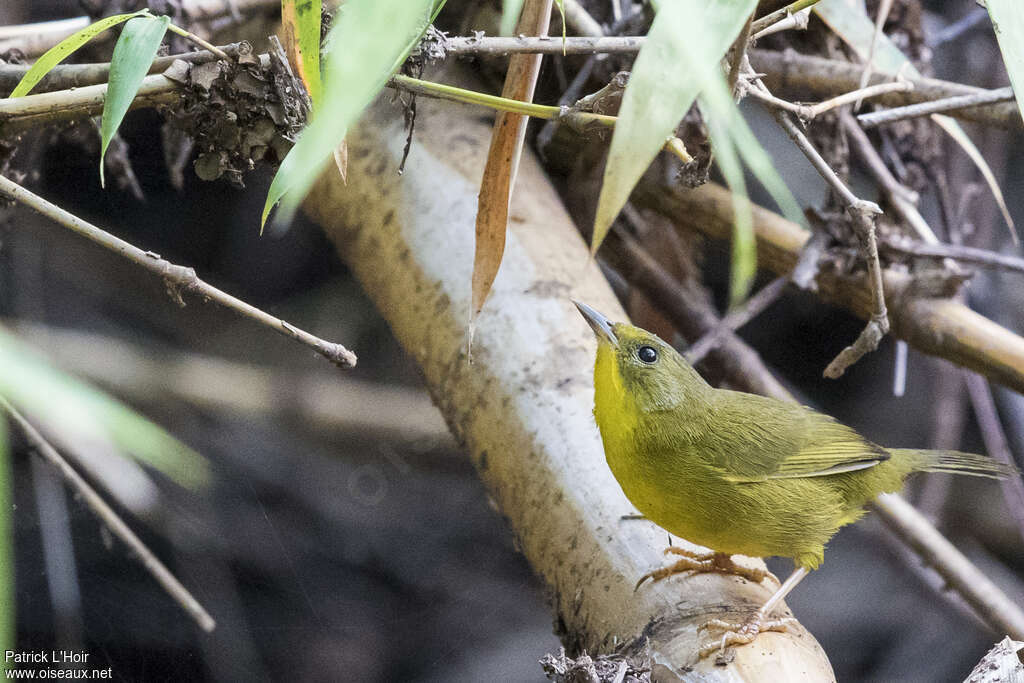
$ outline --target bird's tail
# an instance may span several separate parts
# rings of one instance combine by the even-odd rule
[[[887,449],[897,458],[903,457],[914,463],[913,469],[918,471],[958,474],[1001,479],[1020,474],[1016,467],[999,462],[987,457],[976,454],[947,450]]]

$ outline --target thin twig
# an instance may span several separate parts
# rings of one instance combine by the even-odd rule
[[[889,83],[884,83],[863,87],[855,91],[849,92],[808,107],[806,119],[810,120],[824,113],[844,105],[895,92],[907,92],[913,89],[913,84],[907,81],[897,81]]]
[[[921,240],[930,244],[937,244],[939,240],[930,226],[917,209],[918,194],[905,186],[894,177],[877,151],[850,112],[845,111],[840,114],[840,122],[851,143],[851,147],[867,167],[885,194],[889,202]]]
[[[905,81],[894,82],[877,84],[861,89],[842,94],[819,103],[811,105],[792,102],[779,98],[767,91],[755,88],[748,89],[746,93],[758,100],[774,107],[788,111],[796,115],[804,121],[810,121],[824,113],[858,100],[871,98],[895,92],[906,92],[913,89],[912,83]]]
[[[760,33],[770,26],[788,17],[814,5],[819,0],[797,0],[761,18],[754,21],[752,25],[752,30],[754,34]]]
[[[942,576],[950,587],[954,587],[983,619],[997,632],[1006,633],[1017,639],[1024,639],[1024,611],[940,533],[920,512],[897,494],[880,494],[870,506],[877,512],[885,524],[917,553],[920,558]]]
[[[214,54],[220,59],[225,60],[229,59],[229,55],[204,39],[193,33],[172,23],[168,25],[168,29],[194,43],[203,49]]]
[[[529,53],[560,55],[636,54],[646,42],[646,36],[567,37],[563,40],[560,36],[538,37],[518,36],[520,37],[448,37],[443,44],[444,52],[450,56],[484,55],[489,56],[500,56]]]
[[[1000,420],[990,385],[986,379],[975,373],[966,373],[965,380],[971,402],[986,450],[993,459],[1013,468],[1017,467]],[[1006,506],[1016,523],[1019,535],[1024,539],[1024,483],[1018,471],[999,481]]]
[[[811,8],[806,8],[787,16],[783,19],[755,33],[751,39],[755,42],[768,35],[792,29],[800,30],[804,30],[808,27],[810,18]]]
[[[951,259],[958,262],[1024,273],[1024,258],[1016,256],[973,247],[940,243],[929,244],[899,239],[885,239],[880,242],[880,247],[884,250],[916,257]]]
[[[778,51],[774,50],[750,49],[748,55],[757,71],[764,74],[764,82],[775,93],[799,92],[803,98],[809,93],[822,97],[841,94],[858,89],[862,67],[850,62],[797,53],[792,50]],[[886,106],[900,106],[956,96],[974,94],[988,91],[973,86],[930,78],[904,78],[914,86],[912,91],[889,93],[881,96],[878,101]],[[1014,103],[996,103],[987,105],[957,110],[951,113],[957,118],[1005,127],[1019,128],[1022,124],[1020,112]],[[891,81],[893,76],[876,74],[871,78],[871,84]]]
[[[863,128],[871,128],[876,126],[893,122],[926,116],[936,113],[951,113],[982,105],[1015,101],[1015,95],[1011,86],[969,94],[943,98],[926,102],[858,115],[857,119]]]
[[[190,293],[196,295],[205,301],[213,301],[247,318],[270,328],[283,335],[308,346],[341,368],[355,367],[356,355],[342,345],[321,339],[224,292],[200,279],[192,268],[172,264],[153,252],[146,252],[49,202],[8,179],[0,175],[0,194],[27,206],[64,227],[127,259],[162,278],[166,284],[169,294],[180,304],[184,304],[181,294]]]
[[[867,265],[869,281],[873,300],[873,311],[867,324],[854,343],[844,348],[826,368],[823,375],[834,380],[841,376],[847,368],[866,354],[875,350],[882,339],[890,330],[882,280],[882,271],[878,256],[874,220],[874,216],[883,212],[877,204],[856,197],[814,147],[800,128],[791,120],[786,112],[777,110],[772,114],[844,204],[852,220],[853,227],[861,243],[862,252]],[[756,79],[752,82],[763,91],[768,89]]]
[[[109,79],[110,62],[85,64],[61,64],[54,67],[32,90],[33,94],[106,83]],[[164,56],[156,58],[151,65],[148,74],[156,74],[165,71],[174,61],[179,60],[194,64],[208,63],[220,58],[208,50],[201,50]],[[13,90],[29,70],[32,65],[10,64],[0,64],[0,92]],[[245,50],[251,50],[251,46],[245,41],[219,46],[219,50],[230,58]]]
[[[869,47],[868,53],[863,72],[859,82],[859,89],[865,88],[872,75],[874,55],[876,54],[877,44],[882,36],[884,24],[891,10],[893,0],[881,0],[878,7],[874,29]],[[857,100],[853,110],[859,109],[861,101]]]
[[[145,569],[169,595],[176,602],[193,618],[203,631],[210,632],[215,628],[216,622],[196,599],[134,533],[118,515],[39,432],[25,418],[6,398],[0,395],[0,405],[24,434],[29,447],[55,468],[71,487],[85,502],[94,513],[138,558]]]
[[[601,254],[624,278],[655,302],[685,338],[695,340],[709,333],[718,333],[718,343],[709,352],[708,360],[719,366],[735,387],[742,390],[792,401],[791,395],[765,366],[757,352],[746,344],[732,331],[721,327],[721,321],[711,306],[693,297],[681,296],[686,288],[634,239],[617,228],[610,231]]]
[[[684,356],[692,364],[696,364],[713,348],[719,343],[723,332],[727,330],[736,331],[773,304],[782,295],[790,281],[789,276],[781,276],[772,281],[747,300],[743,306],[728,313],[720,322],[719,326],[699,339],[689,347]]]

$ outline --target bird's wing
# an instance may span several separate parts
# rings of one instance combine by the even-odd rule
[[[730,481],[748,483],[777,479],[818,477],[866,469],[890,458],[885,450],[861,437],[857,432],[827,416],[802,406],[787,404],[773,399],[743,394],[743,400],[733,400],[738,395],[733,392],[722,392],[712,407],[716,434],[709,448],[701,449],[712,465],[721,471],[723,477]]]

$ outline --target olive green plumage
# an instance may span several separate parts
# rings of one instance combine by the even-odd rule
[[[597,328],[599,343],[595,372],[595,417],[601,432],[609,465],[627,496],[646,517],[675,535],[725,554],[792,557],[798,567],[815,568],[822,562],[825,542],[842,526],[861,518],[864,505],[881,493],[899,490],[908,474],[917,471],[939,471],[997,477],[1011,470],[983,456],[957,452],[882,448],[829,417],[805,407],[755,395],[713,388],[670,346],[655,335],[630,325],[604,323],[608,330]]]

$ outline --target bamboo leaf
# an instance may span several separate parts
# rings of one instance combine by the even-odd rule
[[[711,72],[719,69],[719,61],[737,36],[756,4],[756,0],[719,0],[712,2],[693,0],[678,0],[661,4],[644,46],[637,58],[623,98],[618,121],[613,135],[595,220],[591,250],[595,253],[639,179],[692,104]]]
[[[501,21],[500,24],[500,31],[501,35],[511,35],[517,24],[523,8],[524,0],[503,0]]]
[[[482,308],[499,269],[505,245],[510,198],[521,154],[528,118],[521,114],[500,111],[497,115],[481,184],[475,230],[475,248],[472,281],[472,305],[470,331],[472,337],[473,321]],[[542,55],[514,55],[510,60],[501,97],[524,102],[532,101]],[[529,0],[522,14],[518,27],[519,32],[531,35],[547,35],[550,20],[552,0]]]
[[[177,440],[160,427],[108,395],[56,369],[22,344],[12,334],[0,329],[0,393],[19,409],[29,413],[59,415],[61,428],[84,439],[100,438],[110,441],[137,459],[157,469],[174,481],[187,488],[201,488],[208,483],[210,475],[207,460]]]
[[[709,130],[718,165],[731,191],[733,210],[733,238],[731,242],[730,288],[730,306],[736,306],[744,300],[749,292],[756,274],[756,243],[754,234],[752,208],[749,200],[741,161],[729,131],[727,118],[712,113],[705,120]]]
[[[862,60],[866,60],[871,52],[871,45],[874,27],[870,19],[862,9],[850,5],[844,0],[820,0],[812,10],[846,43],[855,51]],[[932,114],[931,119],[956,141],[978,168],[990,190],[1008,227],[1014,243],[1019,243],[1015,226],[996,178],[983,156],[957,121],[947,116]],[[886,35],[882,34],[878,38],[872,58],[872,65],[875,71],[895,76],[901,73],[917,79],[922,76],[910,61]],[[1016,3],[1011,3],[1019,15]],[[1015,49],[1021,49],[1019,43]]]
[[[567,33],[566,17],[565,10],[564,0],[555,0],[554,4],[558,9],[560,14],[562,27],[563,51],[563,56],[565,53],[565,49]]]
[[[53,68],[82,46],[100,33],[106,30],[135,17],[139,17],[148,14],[147,9],[138,12],[114,15],[104,18],[82,29],[66,38],[39,57],[10,94],[11,98],[25,96]]]
[[[701,87],[700,105],[709,129],[717,163],[732,192],[734,214],[730,277],[730,306],[738,306],[748,295],[756,274],[756,240],[754,235],[752,210],[741,162],[745,164],[766,189],[787,217],[799,224],[805,223],[803,213],[788,187],[776,170],[771,158],[750,129],[731,95],[722,72],[718,69],[708,75]]]
[[[126,24],[115,46],[111,60],[109,82],[105,99],[100,132],[101,137],[100,172],[101,186],[105,186],[104,167],[105,153],[111,140],[116,133],[156,55],[170,21],[168,16],[154,17],[133,17]]]
[[[320,62],[320,48],[322,5],[322,0],[281,0],[281,15],[285,49],[290,60],[306,87],[315,108],[319,105],[322,93]]]
[[[347,130],[385,85],[390,77],[401,65],[442,5],[431,0],[350,0],[341,7],[327,39],[322,105],[280,166],[271,184],[261,218],[261,230],[275,204],[281,203],[275,220],[280,223],[290,222],[298,206],[345,136]]]

